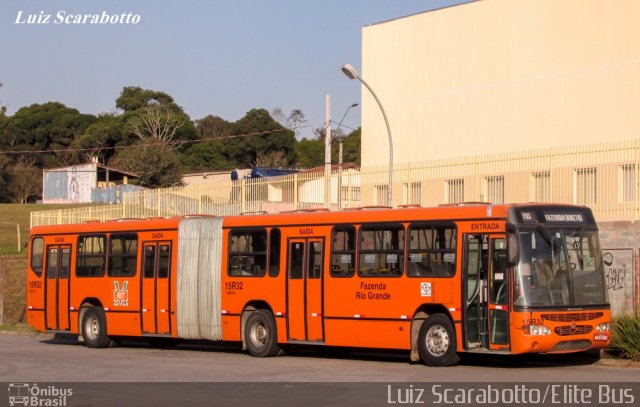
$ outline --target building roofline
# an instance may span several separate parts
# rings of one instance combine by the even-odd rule
[[[100,163],[90,162],[88,163],[78,164],[59,167],[49,168],[42,168],[43,172],[60,172],[71,171],[72,168],[77,166],[92,165],[96,165],[96,174],[99,169],[108,170],[108,171],[118,173],[132,177],[140,178],[140,175],[136,173],[119,169],[112,167],[107,166]]]
[[[366,25],[363,27],[369,27],[391,22],[402,19],[411,17],[422,14],[434,12],[459,6],[481,1],[482,0],[463,0],[459,3],[453,4],[436,8],[398,17],[392,18],[385,20],[372,23]]]

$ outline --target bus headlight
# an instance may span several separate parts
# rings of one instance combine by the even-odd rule
[[[606,323],[599,323],[601,324],[597,325],[596,330],[598,332],[609,332],[610,330],[610,325],[607,321]]]
[[[529,328],[529,334],[533,336],[542,336],[549,335],[551,331],[548,327],[541,325],[530,325]]]

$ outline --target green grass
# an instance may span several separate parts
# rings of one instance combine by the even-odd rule
[[[635,361],[640,361],[640,313],[634,314],[626,314],[616,317],[612,327],[612,341],[611,346],[615,351],[619,353],[620,357],[624,359],[629,359]]]
[[[30,221],[30,212],[35,211],[39,211],[63,209],[75,207],[88,206],[88,204],[82,205],[71,205],[55,204],[51,205],[21,204],[0,204],[0,255],[7,254],[23,254],[26,252],[25,248],[28,241]],[[20,226],[20,248],[18,248],[17,224]]]

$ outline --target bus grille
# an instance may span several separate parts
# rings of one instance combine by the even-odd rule
[[[561,351],[568,351],[573,350],[586,349],[591,346],[591,342],[587,340],[577,340],[573,341],[564,341],[557,344],[552,350],[552,352]]]
[[[559,322],[587,321],[594,320],[600,318],[605,314],[602,312],[592,312],[590,313],[584,313],[562,314],[542,314],[541,318],[545,320]]]
[[[578,335],[582,335],[590,333],[593,329],[593,327],[589,325],[578,325],[574,327],[568,326],[561,326],[554,329],[555,333],[561,336]]]

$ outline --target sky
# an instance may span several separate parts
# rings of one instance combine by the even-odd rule
[[[115,111],[115,101],[124,86],[134,86],[166,92],[195,120],[212,114],[233,122],[253,108],[264,108],[271,112],[278,107],[287,114],[295,108],[306,114],[306,127],[298,135],[311,137],[313,128],[322,127],[325,120],[325,97],[331,95],[332,120],[338,123],[351,104],[360,102],[360,85],[350,80],[340,71],[341,64],[350,63],[360,70],[362,26],[463,2],[459,0],[196,0],[188,1],[142,0],[3,0],[0,4],[0,37],[3,45],[0,54],[0,105],[6,106],[9,114],[31,104],[58,101],[83,113],[97,114]],[[70,18],[79,14],[101,14],[108,16],[126,14],[139,17],[137,24],[56,24],[59,16]],[[360,126],[360,107],[350,110],[343,123],[343,131]],[[52,15],[45,24],[45,15]]]

